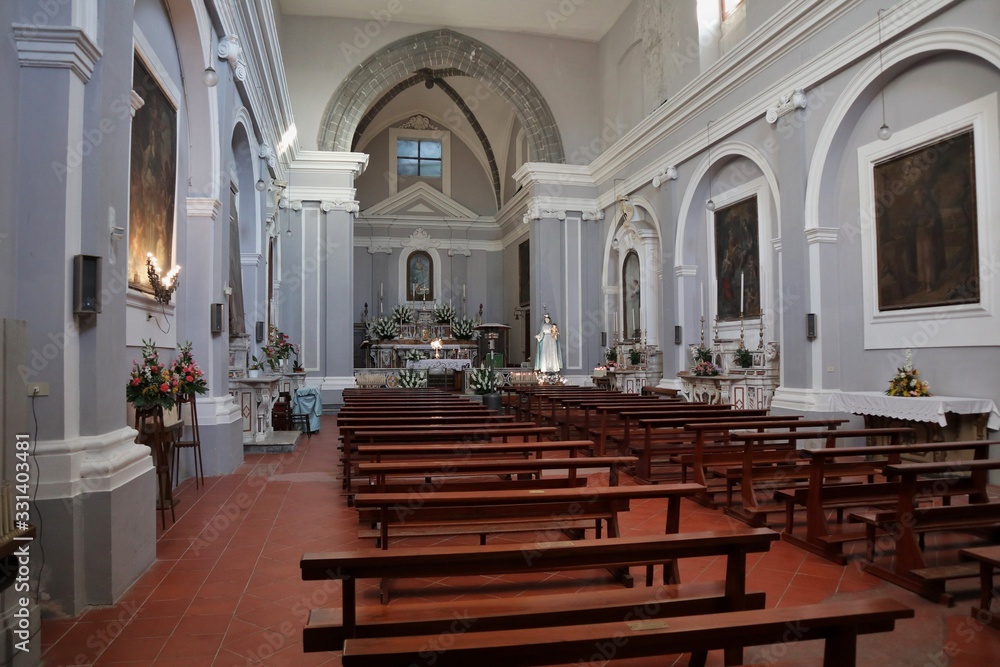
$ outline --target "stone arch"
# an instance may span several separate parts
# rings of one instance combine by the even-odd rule
[[[646,200],[634,197],[629,199],[633,211],[624,219],[616,219],[616,223],[609,229],[605,244],[604,263],[602,281],[609,332],[620,331],[622,311],[622,270],[625,259],[630,252],[635,252],[639,259],[640,273],[640,291],[642,295],[641,321],[637,325],[646,335],[647,343],[658,346],[660,338],[660,313],[662,306],[660,302],[660,279],[662,275],[660,226],[652,207]],[[616,321],[615,312],[619,315]]]
[[[564,152],[557,125],[549,107],[537,88],[512,62],[482,42],[447,29],[442,29],[412,35],[393,42],[359,65],[334,93],[326,107],[318,136],[319,150],[350,151],[355,131],[368,109],[385,92],[401,80],[423,68],[437,69],[453,68],[468,76],[477,79],[512,106],[529,139],[529,157],[531,161],[558,163],[564,162]]]

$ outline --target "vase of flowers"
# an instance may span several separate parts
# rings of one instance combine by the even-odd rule
[[[479,334],[475,329],[476,321],[470,318],[461,318],[452,321],[452,334],[454,338],[461,340],[472,340]]]
[[[142,362],[135,360],[126,389],[126,398],[138,411],[154,409],[166,410],[174,407],[181,387],[181,379],[172,367],[160,362],[155,342],[151,340],[143,340]]]
[[[443,304],[434,309],[434,316],[435,322],[439,324],[450,324],[456,317],[456,312],[450,304]]]
[[[369,327],[369,337],[373,339],[382,340],[388,340],[393,339],[399,336],[400,330],[399,320],[391,318],[381,317],[370,322]]]
[[[920,380],[918,370],[913,367],[911,350],[907,349],[905,353],[905,360],[903,366],[897,368],[897,372],[890,380],[886,394],[890,396],[917,397],[930,396],[929,383]]]
[[[498,412],[501,408],[501,396],[497,391],[501,382],[501,378],[496,372],[492,365],[482,365],[478,368],[471,370],[469,376],[469,387],[478,395],[482,396],[483,403],[490,409]]]
[[[179,349],[178,355],[173,363],[172,372],[179,378],[178,393],[184,395],[204,394],[207,390],[207,384],[202,371],[193,358],[191,341],[186,341]]]
[[[716,376],[720,374],[721,369],[710,361],[698,361],[692,369],[692,373],[697,376]]]
[[[753,364],[753,355],[746,347],[741,344],[734,354],[734,359],[741,368],[750,368]]]
[[[416,314],[413,308],[405,304],[398,304],[393,309],[390,318],[400,324],[412,324],[416,318]]]
[[[425,372],[417,370],[404,369],[399,371],[398,376],[398,386],[402,388],[422,388],[427,386],[427,378]]]

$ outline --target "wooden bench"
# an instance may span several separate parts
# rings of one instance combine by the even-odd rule
[[[824,448],[834,448],[838,440],[853,438],[888,437],[898,444],[903,436],[912,434],[912,429],[902,427],[878,429],[836,429],[834,423],[829,430],[815,431],[771,431],[731,434],[732,441],[742,447],[740,468],[726,468],[723,474],[727,481],[727,489],[739,482],[741,505],[725,507],[725,512],[752,525],[761,525],[766,519],[766,514],[785,510],[784,503],[760,502],[761,497],[770,502],[776,489],[797,487],[807,483],[810,473],[808,460],[795,444],[807,440],[822,440]],[[829,472],[838,479],[848,476],[872,476],[879,466],[863,460],[837,467]],[[843,423],[843,419],[828,421]]]
[[[992,601],[998,598],[993,583],[995,570],[1000,569],[1000,545],[962,549],[959,553],[960,557],[977,562],[979,567],[980,589],[980,599],[978,607],[974,606],[971,613],[974,618],[981,623],[990,625],[995,628],[1000,629],[1000,610],[993,610],[991,606]]]
[[[445,482],[443,478],[465,477],[475,475],[529,475],[538,478],[532,481],[566,482],[565,486],[575,486],[580,469],[607,468],[610,486],[618,486],[620,467],[634,464],[635,457],[573,457],[569,458],[500,459],[478,460],[468,458],[381,462],[377,463],[358,463],[357,470],[360,475],[370,477],[365,490],[377,492],[397,492],[397,489],[387,488],[387,479],[391,476],[402,476],[423,478],[415,487],[411,483],[407,488],[422,488],[427,485],[448,490],[459,490],[456,482]],[[566,478],[554,477],[542,479],[542,472],[567,470]],[[469,490],[486,490],[482,482],[469,483]],[[510,482],[521,480],[500,483],[496,488],[516,488]],[[530,485],[530,488],[542,488],[542,485]],[[439,480],[435,485],[434,478]]]
[[[992,543],[1000,538],[1000,502],[985,502],[962,505],[918,507],[920,478],[935,474],[950,474],[967,471],[975,480],[972,485],[985,487],[985,479],[989,470],[1000,469],[1000,459],[886,465],[885,475],[899,477],[900,489],[895,511],[883,512],[851,513],[850,518],[866,525],[870,561],[865,566],[866,571],[937,602],[951,606],[955,600],[945,589],[946,581],[979,576],[979,567],[974,563],[929,567],[919,547],[918,534],[928,532],[987,532]],[[876,562],[876,529],[885,530],[894,544],[895,550],[891,566],[886,567]],[[938,481],[945,485],[955,480],[941,477]]]
[[[351,489],[352,464],[351,460],[354,448],[362,443],[395,442],[404,439],[409,442],[486,442],[499,438],[506,442],[510,438],[517,438],[525,442],[534,439],[539,441],[544,437],[552,437],[555,433],[554,427],[543,427],[527,422],[491,423],[478,423],[443,425],[437,427],[412,425],[406,426],[390,426],[382,428],[362,428],[352,432],[350,436],[344,431],[344,441],[342,454],[343,468],[343,489]]]
[[[412,664],[413,656],[429,654],[428,647],[441,647],[432,653],[435,667],[462,666],[481,664],[510,664],[520,666],[579,664],[604,664],[610,655],[617,659],[642,658],[692,652],[691,664],[704,664],[703,656],[708,650],[723,649],[728,651],[726,664],[740,664],[743,647],[803,640],[824,640],[823,667],[854,667],[857,663],[857,636],[892,631],[897,620],[914,617],[914,610],[888,597],[866,600],[840,601],[797,607],[738,611],[671,618],[668,622],[654,618],[592,624],[479,632],[474,631],[446,633],[446,637],[423,635],[371,639],[359,638],[345,640],[342,661],[343,667],[383,667]]]
[[[455,620],[454,605],[357,606],[356,581],[366,579],[439,578],[453,576],[516,575],[649,565],[687,557],[726,556],[726,578],[723,583],[683,584],[627,590],[600,591],[464,602],[462,606],[476,621],[476,629],[490,630],[543,627],[561,622],[592,623],[623,618],[630,610],[641,609],[660,617],[763,607],[763,593],[746,593],[746,554],[766,552],[778,534],[765,528],[603,539],[599,541],[569,541],[461,547],[402,548],[390,551],[370,550],[304,554],[300,563],[303,581],[338,579],[342,582],[342,607],[312,610],[303,635],[305,652],[339,650],[345,638],[398,636],[403,634],[445,632]]]
[[[873,472],[880,471],[882,466],[900,463],[901,455],[913,453],[939,453],[958,450],[973,450],[973,460],[988,459],[990,446],[1000,441],[965,441],[944,443],[922,443],[861,447],[842,447],[802,451],[805,458],[809,460],[809,480],[807,488],[784,489],[775,492],[775,499],[785,503],[785,526],[782,536],[784,540],[838,563],[844,564],[843,543],[866,538],[865,531],[830,531],[826,514],[829,509],[837,512],[837,524],[842,523],[844,509],[866,507],[893,508],[900,492],[898,481],[888,481],[846,484],[833,482],[833,478],[850,470],[856,470],[857,459],[866,459]],[[969,477],[949,483],[939,494],[946,502],[953,495],[967,495],[972,502],[986,502],[986,488],[972,486],[973,478]],[[794,511],[798,506],[806,509],[805,537],[794,535]],[[933,479],[918,483],[917,493],[923,498],[933,499],[936,483]],[[845,468],[844,459],[850,459]]]
[[[618,513],[629,510],[631,501],[655,498],[668,500],[664,532],[671,533],[679,531],[680,500],[704,489],[696,484],[679,484],[654,487],[620,486],[607,487],[591,486],[576,488],[454,492],[436,491],[421,494],[399,493],[373,493],[355,495],[354,504],[359,510],[359,538],[375,538],[378,546],[387,550],[390,536],[450,535],[469,534],[480,535],[480,543],[485,543],[485,535],[498,532],[575,531],[594,528],[599,538],[601,521],[606,523],[608,537],[619,537]]]

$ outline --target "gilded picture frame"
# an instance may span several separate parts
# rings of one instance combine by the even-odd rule
[[[718,317],[719,321],[738,320],[742,316],[746,318],[760,317],[761,308],[761,289],[759,235],[758,198],[754,195],[714,211],[714,222],[716,265],[716,295],[718,307]]]

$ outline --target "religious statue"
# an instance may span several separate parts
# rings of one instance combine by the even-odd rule
[[[561,369],[561,356],[558,345],[559,330],[556,324],[552,322],[549,314],[545,313],[540,331],[535,337],[537,342],[534,369],[543,373],[558,373]]]

